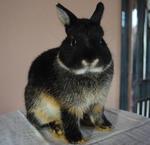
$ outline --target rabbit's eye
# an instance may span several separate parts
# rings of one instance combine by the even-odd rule
[[[99,42],[100,42],[101,45],[102,43],[102,39],[101,38]]]
[[[77,41],[75,39],[71,39],[70,45],[72,46],[72,47],[76,45]]]

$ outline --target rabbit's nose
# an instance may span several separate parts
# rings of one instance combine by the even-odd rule
[[[97,58],[93,60],[89,62],[89,61],[83,59],[81,62],[84,67],[94,67],[98,64],[99,60],[98,58]]]

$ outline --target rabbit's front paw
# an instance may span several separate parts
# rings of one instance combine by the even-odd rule
[[[101,123],[103,124],[96,125],[96,130],[101,131],[112,131],[112,126],[110,125],[106,125],[105,123]]]
[[[64,133],[63,129],[61,124],[56,124],[58,123],[55,122],[51,123],[51,127],[52,133],[53,133],[59,136],[62,136]]]
[[[103,122],[97,122],[96,125],[96,129],[100,131],[111,131],[112,129],[112,124],[106,119],[104,119]]]
[[[61,123],[57,122],[58,121],[54,121],[52,122],[51,122],[47,124],[42,125],[41,127],[44,128],[49,128],[50,130],[49,131],[54,134],[58,136],[63,136],[64,135],[64,131]]]
[[[69,143],[74,144],[84,144],[86,141],[83,137],[81,133],[77,133],[77,134],[73,131],[70,133],[66,134],[66,137]]]

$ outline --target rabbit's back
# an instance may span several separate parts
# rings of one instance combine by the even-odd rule
[[[44,88],[50,84],[56,79],[54,73],[55,73],[53,67],[55,66],[53,66],[55,59],[57,56],[57,54],[59,50],[59,48],[53,48],[55,49],[51,49],[47,51],[46,51],[40,55],[35,59],[31,65],[29,72],[28,79],[28,85],[31,85],[37,87],[44,87]]]

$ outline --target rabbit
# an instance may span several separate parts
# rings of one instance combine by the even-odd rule
[[[114,69],[114,65],[111,53],[103,37],[104,36],[104,32],[100,24],[103,15],[104,7],[103,3],[99,2],[96,7],[95,11],[89,19],[85,18],[78,18],[69,10],[59,3],[56,6],[58,17],[65,29],[67,35],[59,47],[47,50],[38,56],[32,63],[29,71],[27,84],[25,90],[25,104],[27,113],[27,117],[30,122],[38,128],[48,127],[58,135],[64,135],[67,141],[74,144],[83,143],[86,141],[81,132],[80,125],[82,125],[102,129],[111,129],[112,125],[110,121],[106,117],[104,113],[104,107],[106,100],[113,76]]]

